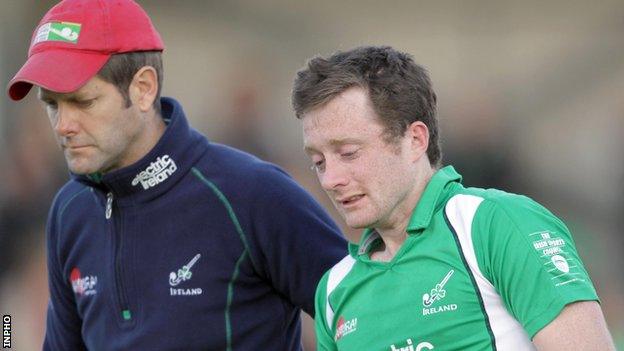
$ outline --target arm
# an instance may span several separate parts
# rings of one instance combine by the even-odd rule
[[[563,222],[542,206],[525,197],[508,194],[500,194],[491,201],[485,200],[477,211],[477,253],[479,265],[487,279],[493,284],[509,312],[522,326],[532,341],[536,334],[557,319],[570,304],[582,301],[599,301],[596,292],[573,242],[570,232]]]
[[[62,269],[58,257],[56,235],[55,211],[53,210],[48,221],[46,232],[46,240],[48,279],[50,297],[48,305],[46,325],[46,332],[43,346],[43,350],[85,350],[87,349],[82,340],[81,333],[81,320],[77,312],[72,289],[71,288],[68,280],[63,279]]]
[[[315,329],[317,345],[317,351],[336,351],[337,349],[334,339],[331,332],[332,328],[327,325],[326,309],[327,303],[327,297],[326,293],[327,289],[327,283],[329,272],[324,275],[319,284],[316,291],[315,302]]]
[[[269,280],[274,287],[294,305],[301,308],[314,318],[314,293],[318,283],[325,272],[347,255],[347,244],[336,225],[327,214],[311,196],[282,171],[272,166],[263,169],[256,174],[256,187],[251,217],[254,234],[251,239],[256,250],[252,250],[264,276]]]
[[[533,341],[539,351],[546,351],[567,350],[571,351],[592,350],[616,350],[610,335],[600,307],[598,303],[594,301],[584,301],[570,304],[565,307],[559,316],[536,334]]]

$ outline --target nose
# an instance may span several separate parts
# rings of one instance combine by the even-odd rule
[[[60,136],[65,137],[72,136],[78,133],[77,112],[74,108],[63,103],[59,103],[55,111],[50,111],[50,118],[53,125],[54,131]]]
[[[334,190],[342,186],[347,185],[349,180],[348,175],[347,169],[338,161],[334,161],[327,159],[325,161],[325,168],[323,172],[318,174],[320,184],[325,191]]]

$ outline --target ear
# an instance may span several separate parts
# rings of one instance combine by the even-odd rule
[[[426,157],[426,153],[428,148],[429,140],[429,134],[428,127],[421,121],[415,121],[409,125],[406,131],[406,136],[408,137],[413,158],[414,162],[420,159],[424,156]]]
[[[158,91],[158,79],[157,74],[154,68],[150,66],[144,66],[135,74],[129,88],[130,98],[133,104],[139,108],[141,112],[148,112],[152,107]]]

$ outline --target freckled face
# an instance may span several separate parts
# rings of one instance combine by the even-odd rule
[[[410,152],[410,140],[408,136],[401,137],[395,142],[389,143],[384,140],[384,128],[372,106],[367,91],[356,86],[345,91],[324,105],[302,115],[305,148],[313,163],[320,183],[334,205],[350,227],[357,228],[394,226],[404,217],[400,214],[406,211],[411,212],[411,208],[406,209],[406,200],[413,189],[413,164]]]

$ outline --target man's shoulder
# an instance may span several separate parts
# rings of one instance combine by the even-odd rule
[[[454,201],[469,200],[476,201],[481,209],[487,208],[492,211],[500,210],[511,214],[528,210],[547,211],[543,206],[528,196],[514,193],[492,188],[487,189],[470,187],[471,188],[462,188],[456,191],[449,197],[449,201],[456,200]]]
[[[55,228],[63,222],[71,218],[76,219],[85,215],[90,215],[86,212],[92,207],[85,204],[86,197],[87,196],[91,195],[91,190],[92,188],[73,179],[71,179],[61,187],[56,194],[51,205],[48,217],[48,229]],[[72,215],[68,217],[67,213],[72,213]]]
[[[442,210],[448,215],[465,223],[472,223],[473,232],[478,228],[483,228],[476,232],[491,234],[504,231],[511,228],[518,232],[523,232],[532,228],[561,228],[566,227],[562,220],[541,204],[527,196],[508,192],[496,189],[466,188],[461,188],[450,195]]]
[[[57,209],[60,211],[72,202],[83,193],[90,191],[91,188],[73,179],[70,179],[58,190],[53,200],[52,207]]]
[[[494,189],[465,188],[452,195],[446,204],[446,210],[467,220],[472,224],[473,228],[483,228],[478,233],[487,233],[493,235],[499,232],[505,232],[512,227],[514,232],[528,234],[532,230],[538,231],[544,229],[563,230],[567,231],[563,222],[560,218],[538,202],[527,196]]]
[[[238,192],[254,192],[258,191],[262,192],[268,190],[283,187],[285,183],[295,183],[292,179],[285,171],[275,164],[265,161],[253,155],[226,145],[215,143],[211,143],[208,150],[195,166],[195,172],[197,173],[223,190],[232,189]]]
[[[326,297],[330,295],[340,284],[344,282],[346,277],[352,272],[354,267],[358,261],[349,254],[344,257],[332,267],[325,272],[321,279],[317,288],[323,289],[316,292]]]

